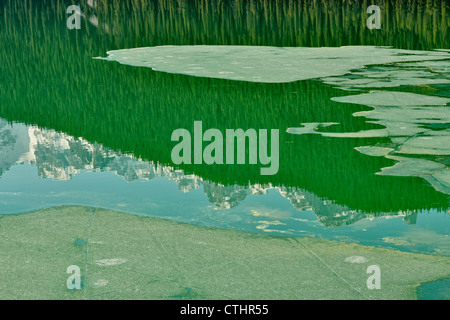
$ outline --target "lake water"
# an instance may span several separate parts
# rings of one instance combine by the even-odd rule
[[[62,205],[92,206],[205,226],[275,235],[298,237],[308,236],[410,252],[450,256],[450,46],[448,34],[448,6],[438,1],[400,7],[393,1],[382,1],[385,28],[373,31],[354,23],[366,8],[362,5],[346,6],[338,2],[304,1],[278,5],[265,1],[214,6],[205,2],[180,6],[169,2],[163,5],[145,1],[94,7],[82,2],[82,9],[86,16],[79,31],[66,29],[65,1],[27,1],[25,7],[8,0],[0,4],[1,20],[5,26],[0,35],[0,214],[16,214]],[[248,164],[174,164],[170,154],[176,143],[170,140],[175,129],[184,128],[193,133],[195,121],[202,121],[204,129],[275,129],[279,130],[279,169],[275,175],[260,175],[260,166]]]

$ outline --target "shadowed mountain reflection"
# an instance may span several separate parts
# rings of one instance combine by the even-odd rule
[[[148,180],[165,177],[177,184],[179,191],[186,193],[202,187],[209,201],[219,210],[230,209],[236,207],[250,195],[265,195],[271,189],[275,189],[299,211],[313,211],[324,226],[329,227],[336,227],[351,224],[357,221],[372,216],[367,213],[334,203],[332,200],[320,198],[304,189],[267,184],[231,185],[226,186],[203,179],[195,175],[186,175],[183,171],[134,158],[132,155],[126,155],[116,152],[96,143],[92,144],[81,138],[77,138],[50,130],[40,129],[35,126],[26,126],[22,124],[9,124],[5,121],[0,119],[0,173],[3,174],[13,166],[27,162],[36,166],[38,175],[42,178],[60,181],[66,181],[87,170],[92,170],[98,172],[112,172],[128,182],[139,180]],[[416,212],[405,211],[392,213],[380,212],[378,216],[401,216],[409,224],[414,224],[416,219]]]

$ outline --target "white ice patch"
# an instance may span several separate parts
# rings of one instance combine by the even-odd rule
[[[122,264],[126,262],[126,259],[116,258],[112,259],[107,259],[99,260],[95,261],[95,264],[102,267],[109,266],[113,266]]]
[[[345,259],[345,262],[352,263],[356,263],[360,264],[361,263],[365,263],[369,261],[368,259],[362,256],[350,256]]]
[[[450,84],[449,59],[445,60],[416,62],[414,63],[400,63],[391,65],[379,66],[373,66],[356,71],[352,71],[350,75],[328,77],[322,79],[325,83],[336,86],[340,88],[352,89],[359,88],[376,88],[397,87],[403,85],[420,85],[443,84]]]
[[[376,107],[377,106],[399,107],[406,106],[416,107],[429,106],[438,106],[436,105],[444,106],[448,103],[450,103],[450,99],[441,97],[431,96],[419,94],[391,91],[373,91],[369,93],[357,95],[338,97],[330,99],[337,102],[357,104]]]
[[[107,286],[107,285],[109,281],[105,279],[101,279],[97,280],[94,284],[94,287],[98,288]]]

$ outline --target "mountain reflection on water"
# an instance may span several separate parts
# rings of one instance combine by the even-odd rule
[[[66,134],[21,124],[9,124],[5,121],[0,119],[0,149],[2,157],[0,159],[0,174],[6,173],[12,166],[28,162],[36,166],[39,177],[61,181],[67,181],[86,170],[93,170],[101,172],[112,172],[128,182],[132,182],[140,179],[149,180],[161,177],[166,177],[177,184],[179,190],[185,193],[198,189],[202,186],[209,202],[213,204],[218,209],[230,209],[238,205],[249,195],[266,195],[269,189],[277,189],[282,196],[289,200],[293,207],[300,211],[313,211],[321,223],[328,227],[336,227],[353,223],[361,219],[367,218],[367,214],[360,210],[353,210],[346,206],[336,204],[331,200],[319,198],[312,193],[302,189],[293,187],[275,186],[269,184],[261,185],[255,184],[226,186],[203,179],[195,175],[184,174],[182,170],[176,170],[170,167],[140,160],[135,158],[131,155],[124,155],[106,148],[100,144],[92,144],[82,138],[75,138]],[[394,213],[381,213],[381,215],[401,215],[407,223],[414,225],[417,213],[406,211]]]

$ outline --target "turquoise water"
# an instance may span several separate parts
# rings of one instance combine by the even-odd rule
[[[417,295],[420,300],[450,300],[450,279],[444,279],[433,282],[423,284],[417,288]]]

